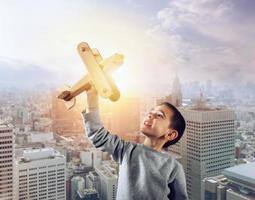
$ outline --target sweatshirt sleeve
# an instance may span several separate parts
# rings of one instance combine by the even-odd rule
[[[102,123],[99,115],[99,111],[94,111],[88,113],[82,112],[83,117],[85,126],[85,131],[87,135],[94,145],[97,148],[103,151],[103,152],[107,152],[112,155],[113,158],[116,162],[121,163],[125,152],[131,145],[131,143],[130,142],[126,142],[122,140],[117,136],[116,135],[112,135],[109,131],[105,129]]]
[[[171,192],[169,198],[169,199],[174,200],[188,200],[188,196],[186,187],[186,183],[185,174],[183,168],[181,164],[178,164],[177,167],[176,174],[175,178],[173,182],[169,183],[169,187]]]

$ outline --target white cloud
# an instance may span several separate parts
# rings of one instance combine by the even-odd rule
[[[201,79],[201,80],[212,79],[222,81],[244,81],[247,79],[252,79],[251,73],[255,73],[254,60],[254,56],[255,48],[253,44],[255,33],[253,24],[254,20],[243,24],[235,20],[242,16],[244,18],[245,14],[243,10],[239,10],[240,4],[237,5],[236,1],[204,0],[172,0],[167,7],[159,11],[156,17],[159,21],[151,29],[147,31],[149,37],[153,40],[160,51],[158,51],[162,61],[162,65],[168,63],[168,67],[172,69],[176,69],[184,80],[188,80]]]

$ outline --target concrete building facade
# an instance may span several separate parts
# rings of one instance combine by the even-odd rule
[[[20,200],[27,199],[34,200],[32,199],[37,199],[41,200],[46,199],[51,200],[55,199],[64,200],[66,199],[66,161],[65,157],[58,152],[51,148],[43,148],[39,149],[32,149],[24,150],[23,157],[18,158],[15,161],[15,177],[17,178],[16,182],[19,183],[15,189],[15,197]]]
[[[14,152],[13,145],[14,141],[13,136],[13,132],[12,128],[8,125],[6,124],[0,123],[0,199],[3,200],[12,200],[13,198],[13,158]]]
[[[196,106],[190,107],[180,108],[181,113],[183,114],[186,121],[186,127],[185,134],[181,141],[175,149],[174,147],[174,151],[178,151],[182,158],[181,160],[186,174],[187,189],[190,200],[198,200],[202,199],[202,187],[201,189],[202,180],[206,177],[219,175],[224,169],[234,165],[234,121],[235,117],[233,111],[223,108],[217,108],[209,107],[199,101]]]

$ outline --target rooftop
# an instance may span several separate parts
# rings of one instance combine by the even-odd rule
[[[21,162],[28,162],[34,160],[48,159],[57,157],[63,157],[59,152],[52,148],[38,148],[36,149],[25,149],[23,152],[23,157],[21,157]]]
[[[246,186],[255,188],[255,175],[254,171],[255,167],[255,162],[253,162],[246,164],[242,164],[232,167],[228,168],[223,171],[223,174],[229,179],[234,182],[239,183],[245,184]]]
[[[79,190],[77,191],[80,198],[83,198],[87,196],[93,195],[93,197],[98,197],[94,199],[99,199],[98,192],[97,193],[96,189],[82,189],[84,190]]]
[[[1,120],[0,123],[0,128],[6,128],[9,127],[5,124],[1,124]]]
[[[190,106],[185,107],[186,109],[198,111],[215,111],[226,110],[226,107],[224,106],[215,106],[208,104],[208,102],[204,97],[202,93],[200,93],[200,96],[194,100],[192,105]]]
[[[11,126],[7,124],[2,121],[0,121],[0,129],[9,130],[11,129]]]
[[[208,177],[203,180],[211,183],[218,183],[220,187],[221,185],[222,187],[227,185],[229,181],[228,180],[224,175],[217,175],[219,176],[209,177]]]

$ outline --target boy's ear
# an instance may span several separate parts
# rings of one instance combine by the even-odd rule
[[[167,141],[171,141],[177,138],[178,134],[178,132],[177,131],[173,129],[169,129],[167,133],[165,134],[165,138]]]

